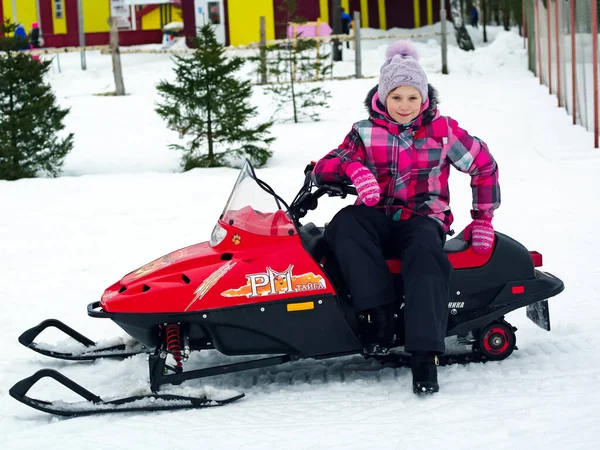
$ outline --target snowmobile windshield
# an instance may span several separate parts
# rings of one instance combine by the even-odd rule
[[[257,178],[251,164],[247,161],[242,168],[221,217],[221,221],[241,230],[260,235],[273,236],[286,236],[295,233],[295,226],[286,212],[287,205],[276,195],[268,185]]]

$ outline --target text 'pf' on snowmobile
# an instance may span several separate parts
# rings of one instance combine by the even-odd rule
[[[299,222],[323,195],[344,197],[357,192],[352,186],[340,185],[315,186],[311,177],[312,164],[306,167],[304,185],[289,205],[266,183],[258,178],[251,164],[245,163],[209,241],[174,251],[133,271],[106,289],[100,300],[88,305],[88,315],[97,318],[109,318],[135,340],[133,344],[117,344],[103,347],[58,320],[49,319],[26,331],[19,338],[19,342],[35,351],[51,357],[72,360],[94,360],[100,358],[123,358],[143,352],[148,354],[151,394],[106,401],[57,371],[44,369],[16,383],[9,391],[13,398],[38,410],[66,416],[112,412],[193,408],[222,405],[243,398],[243,393],[218,400],[157,394],[161,385],[281,364],[303,358],[323,359],[362,353],[361,337],[369,326],[368,320],[355,314],[337,264],[324,239],[324,228]],[[542,255],[525,247],[506,235],[496,232],[493,251],[487,255],[476,254],[460,234],[446,242],[445,249],[454,269],[450,281],[448,337],[453,337],[468,352],[448,353],[441,358],[441,363],[498,360],[508,357],[516,348],[515,328],[503,319],[507,313],[525,306],[527,317],[543,329],[550,330],[548,299],[564,290],[563,282],[552,274],[540,270]],[[75,404],[45,401],[28,397],[27,392],[39,379],[51,377],[81,396],[85,401]],[[192,370],[183,369],[191,351],[216,350],[225,355],[264,355],[252,360]],[[409,363],[409,356],[401,351],[403,343],[403,315],[401,261],[392,258],[387,264],[397,280],[398,294],[396,308],[396,352],[385,359],[401,365]],[[36,337],[49,326],[57,328],[81,344],[82,352],[69,352],[35,341]]]

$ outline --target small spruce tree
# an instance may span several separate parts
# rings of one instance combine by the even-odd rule
[[[0,179],[12,180],[34,177],[40,173],[55,176],[59,175],[66,156],[73,148],[73,133],[60,137],[61,132],[64,128],[63,120],[70,110],[61,108],[56,103],[56,98],[49,85],[44,84],[44,76],[49,70],[51,62],[37,61],[28,54],[17,51],[23,47],[23,41],[10,35],[17,27],[8,20],[0,24]]]
[[[157,105],[156,111],[167,123],[168,128],[179,132],[180,136],[189,138],[184,145],[173,144],[169,147],[183,152],[182,165],[184,170],[200,167],[235,166],[243,158],[247,158],[257,167],[264,165],[272,153],[267,146],[275,139],[269,136],[272,122],[266,122],[253,127],[249,125],[250,119],[257,115],[257,108],[250,105],[252,90],[250,81],[239,81],[234,74],[244,65],[244,59],[239,57],[226,58],[224,45],[218,43],[211,25],[207,24],[200,28],[196,41],[197,47],[192,57],[175,56],[175,81],[171,83],[163,80],[156,87],[163,101]]]

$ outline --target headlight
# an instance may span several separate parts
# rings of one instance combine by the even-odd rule
[[[227,235],[227,230],[222,227],[217,223],[213,229],[211,233],[210,244],[211,248],[219,244],[224,240]]]

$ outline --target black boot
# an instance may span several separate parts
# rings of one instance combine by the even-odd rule
[[[363,354],[373,356],[382,356],[390,354],[390,348],[394,339],[394,327],[393,304],[387,304],[380,307],[374,308],[366,312],[365,316],[367,320],[367,330],[363,340],[364,347]]]
[[[411,367],[413,379],[413,392],[418,395],[427,394],[432,394],[439,391],[439,386],[437,378],[437,366],[438,360],[436,355],[432,353],[420,352],[413,352],[411,359]]]

